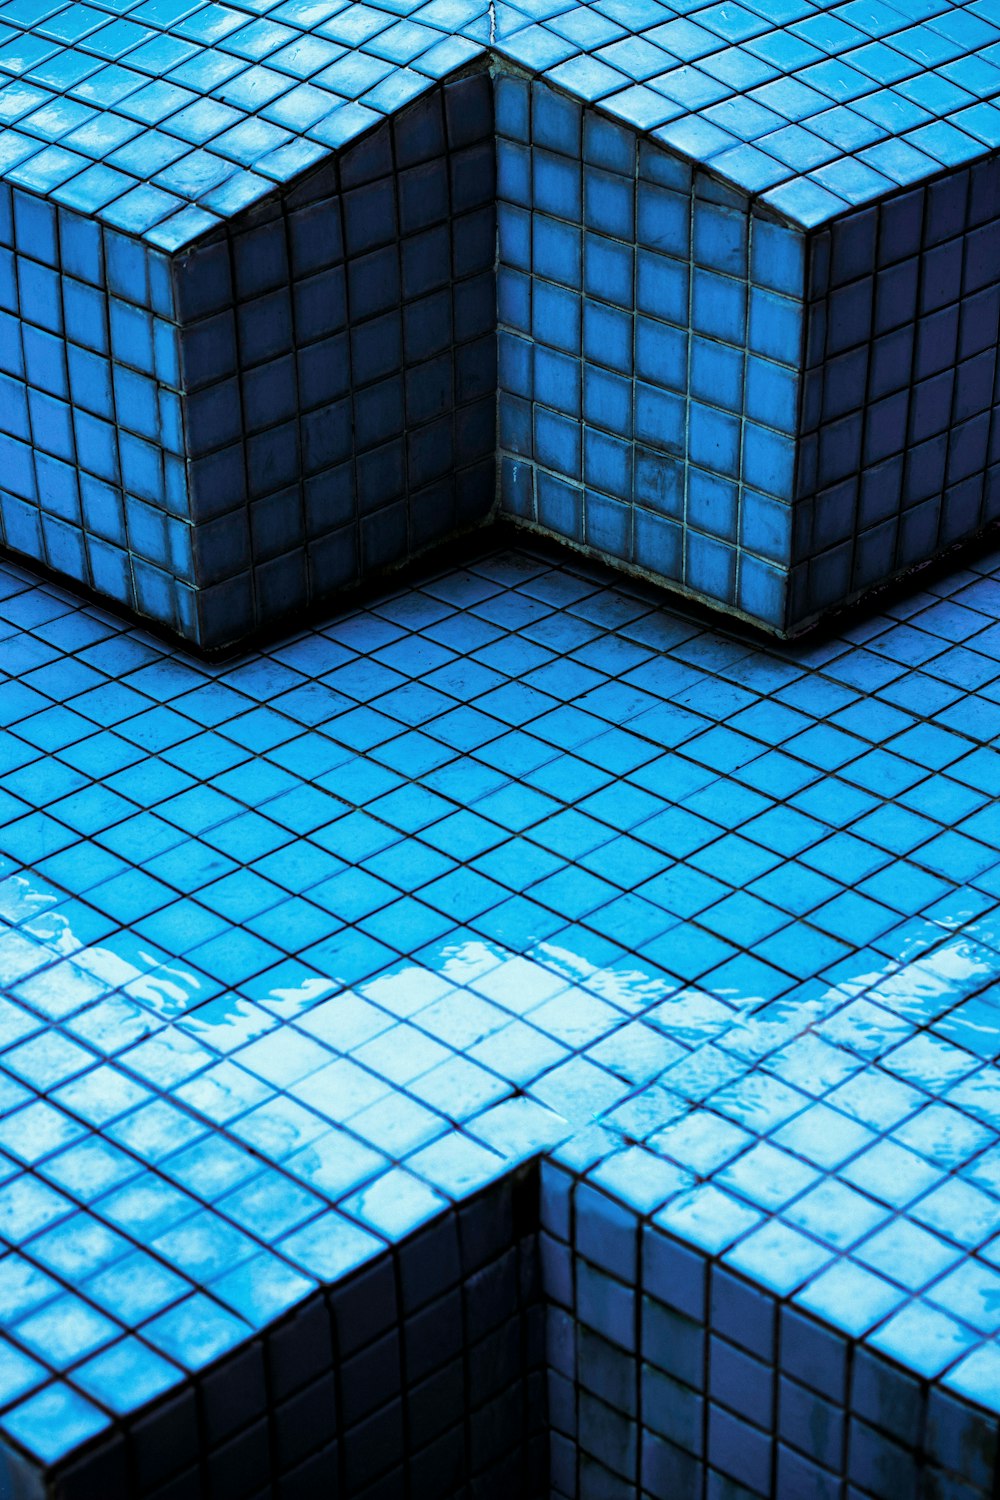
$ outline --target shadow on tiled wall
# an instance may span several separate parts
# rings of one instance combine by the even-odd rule
[[[500,515],[784,635],[986,528],[1000,509],[994,387],[1000,291],[995,284],[1000,162],[987,157],[808,226],[606,113],[485,55],[253,203],[221,202],[227,217],[176,243],[157,228],[136,239],[5,181],[0,186],[0,463],[0,535],[7,544],[207,648],[233,643]]]
[[[344,1277],[167,1396],[137,1412],[67,1464],[45,1476],[4,1451],[4,1494],[14,1500],[321,1500],[756,1500],[836,1500],[845,1484],[886,1500],[921,1494],[975,1498],[992,1493],[998,1433],[986,1416],[783,1300],[786,1249],[775,1224],[769,1262],[755,1285],[714,1258],[732,1234],[732,1204],[703,1198],[694,1221],[678,1225],[688,1244],[670,1234],[669,1209],[650,1218],[601,1190],[600,1179],[584,1182],[571,1164],[534,1159],[360,1267],[351,1237],[326,1249]],[[638,1150],[615,1160],[608,1189],[627,1187],[634,1200],[656,1200],[676,1167]],[[585,1132],[567,1154],[587,1152]],[[849,1266],[839,1296],[852,1296]]]

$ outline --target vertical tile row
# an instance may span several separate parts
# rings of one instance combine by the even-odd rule
[[[790,619],[805,620],[976,532],[1000,514],[1000,451],[995,384],[1000,289],[995,281],[1000,232],[1000,164],[995,157],[903,191],[814,231],[810,236],[808,333],[806,341]]]
[[[782,627],[785,615],[784,575],[790,556],[800,354],[803,318],[804,236],[750,209],[750,200],[605,117],[541,83],[501,76],[497,80],[499,237],[500,425],[503,509],[519,519],[701,597]]]

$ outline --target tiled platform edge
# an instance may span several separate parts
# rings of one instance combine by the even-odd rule
[[[658,1220],[555,1165],[543,1165],[542,1244],[547,1325],[546,1350],[551,1431],[549,1493],[553,1500],[839,1500],[844,1495],[894,1500],[904,1495],[986,1500],[996,1493],[998,1422],[937,1382],[922,1380],[851,1336],[845,1325],[864,1326],[865,1312],[851,1306],[846,1284],[839,1329],[820,1322],[781,1289],[790,1278],[775,1245],[771,1286],[754,1285],[729,1269],[722,1255],[728,1237],[708,1208],[701,1219],[702,1245],[682,1242],[663,1230]]]
[[[127,1499],[187,1500],[195,1463],[208,1500],[256,1500],[293,1479],[373,1495],[507,1485],[509,1457],[533,1483],[541,1417],[551,1429],[555,1494],[640,1483],[658,1500],[771,1498],[771,1484],[839,1500],[927,1493],[955,1500],[990,1497],[1000,1399],[1000,907],[998,559],[980,560],[821,642],[763,643],[664,608],[660,592],[588,563],[489,551],[223,664],[202,659],[16,566],[0,579],[0,1423],[1,1441],[22,1496],[85,1460],[76,1495],[125,1481]],[[418,1421],[431,1390],[447,1430]],[[362,1271],[389,1293],[348,1290]]]
[[[318,1264],[325,1257],[330,1284],[159,1399],[149,1400],[95,1436],[86,1433],[82,1410],[52,1408],[48,1433],[39,1425],[36,1437],[70,1450],[66,1459],[45,1471],[0,1443],[0,1483],[5,1500],[241,1500],[397,1500],[404,1495],[415,1500],[545,1500],[549,1493],[544,1311],[538,1259],[538,1172],[529,1166],[440,1216],[392,1250],[356,1226],[311,1239]],[[125,1403],[135,1404],[135,1380],[150,1373],[126,1362],[106,1373]],[[210,1318],[200,1333],[206,1350],[219,1333]],[[188,1331],[198,1341],[197,1318]]]
[[[158,245],[155,229],[146,244],[23,190],[0,186],[0,228],[6,276],[0,352],[3,386],[0,513],[6,543],[206,646],[227,643],[483,520],[493,507],[495,484],[495,212],[492,89],[484,74],[432,92],[395,124],[385,123],[284,193],[275,192],[171,258]]]
[[[536,527],[780,632],[793,631],[984,527],[1000,514],[1000,441],[994,388],[1000,291],[1000,163],[993,158],[803,232],[765,203],[545,85],[498,79],[501,508]]]
[[[998,513],[995,396],[1000,113],[956,82],[988,95],[1000,71],[973,53],[997,28],[957,6],[901,31],[894,63],[882,42],[859,42],[849,64],[821,58],[813,32],[717,13],[681,21],[656,2],[562,15],[556,32],[510,8],[488,16],[445,5],[423,24],[369,8],[352,19],[334,0],[287,0],[279,20],[201,17],[147,0],[141,25],[67,49],[30,10],[0,62],[18,76],[0,89],[0,248],[4,269],[0,423],[2,541],[208,647],[221,646],[502,513],[783,634],[988,526]],[[822,42],[865,36],[853,11]],[[889,36],[894,11],[863,23]],[[885,68],[910,94],[886,87]]]
[[[788,1268],[775,1253],[770,1288],[744,1279],[719,1257],[729,1237],[710,1211],[701,1218],[702,1245],[677,1239],[649,1213],[562,1164],[534,1161],[440,1215],[391,1250],[351,1226],[312,1235],[312,1255],[341,1278],[157,1398],[151,1368],[121,1346],[87,1372],[83,1385],[122,1411],[118,1422],[90,1432],[85,1405],[42,1395],[31,1412],[33,1445],[66,1452],[47,1469],[0,1440],[0,1480],[6,1500],[320,1500],[649,1500],[892,1500],[919,1495],[949,1500],[992,1500],[999,1471],[998,1418],[856,1341],[844,1325],[864,1326],[865,1310],[852,1306],[847,1285],[835,1328],[780,1292]],[[200,1342],[196,1318],[187,1331],[190,1355]],[[206,1352],[218,1333],[209,1320],[201,1334]]]

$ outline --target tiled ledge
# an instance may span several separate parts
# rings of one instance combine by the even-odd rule
[[[94,1409],[50,1391],[35,1399],[7,1429],[54,1453],[75,1436],[80,1446],[44,1471],[0,1444],[0,1469],[11,1500],[150,1500],[182,1495],[275,1497],[334,1494],[346,1500],[456,1500],[461,1497],[534,1500],[793,1500],[851,1493],[885,1499],[925,1492],[991,1500],[998,1467],[998,1419],[963,1399],[994,1388],[995,1370],[988,1357],[943,1385],[930,1375],[940,1341],[930,1308],[924,1315],[925,1370],[910,1371],[855,1336],[873,1314],[862,1284],[830,1286],[825,1321],[782,1291],[797,1274],[775,1245],[772,1285],[753,1284],[726,1265],[724,1211],[692,1211],[690,1196],[658,1214],[644,1213],[634,1199],[662,1191],[650,1162],[637,1151],[627,1191],[608,1193],[563,1164],[533,1162],[444,1212],[389,1251],[347,1224],[311,1235],[312,1267],[339,1279],[219,1358],[208,1353],[211,1323],[203,1328],[205,1367],[151,1397],[157,1371],[139,1345],[96,1358],[84,1383],[120,1416],[92,1433]],[[702,1244],[673,1237],[679,1214],[698,1224]]]
[[[998,505],[994,370],[1000,295],[995,283],[1000,166],[983,142],[952,166],[892,182],[874,172],[858,203],[809,187],[760,191],[681,150],[671,124],[648,132],[601,102],[521,74],[509,57],[482,52],[385,117],[361,110],[342,140],[295,158],[286,182],[256,177],[253,200],[242,204],[237,173],[223,215],[192,208],[145,228],[92,215],[15,169],[0,184],[0,246],[6,273],[0,516],[4,543],[209,649],[230,644],[501,515],[786,636],[993,523]]]

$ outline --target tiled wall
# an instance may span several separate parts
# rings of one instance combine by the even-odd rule
[[[790,560],[804,276],[804,236],[751,209],[747,198],[613,121],[540,83],[500,76],[497,81],[499,264],[501,506],[511,516],[713,602],[735,608],[778,628],[785,624],[787,567]]]
[[[669,1209],[644,1220],[633,1208],[551,1161],[542,1166],[541,1251],[546,1297],[552,1500],[839,1500],[843,1493],[880,1500],[922,1495],[961,1500],[989,1500],[997,1471],[996,1421],[813,1318],[772,1290],[745,1280],[717,1259],[729,1242],[723,1215],[704,1210],[686,1224],[685,1245],[670,1234]],[[776,1244],[772,1260],[776,1281],[786,1272]],[[853,1316],[849,1294],[841,1310],[846,1322]]]
[[[313,1267],[341,1279],[159,1400],[141,1407],[89,1448],[44,1475],[4,1449],[0,1453],[0,1492],[26,1500],[51,1495],[57,1500],[192,1500],[287,1500],[336,1495],[366,1500],[445,1500],[473,1494],[480,1500],[542,1500],[548,1461],[545,1421],[544,1324],[538,1263],[538,1172],[530,1167],[443,1214],[391,1252],[363,1232],[311,1237]],[[108,1360],[102,1399],[116,1403],[115,1373],[124,1387],[130,1372]]]
[[[95,1500],[98,1495],[144,1500],[258,1500],[339,1494],[346,1500],[511,1500],[839,1500],[845,1481],[859,1500],[895,1500],[920,1493],[957,1500],[991,1500],[997,1466],[997,1423],[934,1384],[929,1385],[758,1283],[752,1284],[718,1260],[730,1240],[724,1214],[704,1213],[684,1225],[684,1244],[670,1233],[670,1209],[646,1216],[634,1204],[643,1187],[633,1174],[624,1193],[579,1176],[582,1165],[548,1160],[526,1166],[438,1217],[387,1253],[361,1232],[311,1238],[313,1267],[341,1280],[113,1429],[46,1475],[2,1449],[0,1477],[16,1500]],[[650,1202],[674,1167],[645,1157]],[[116,1373],[111,1360],[99,1396],[114,1405]],[[556,1155],[579,1156],[582,1140]]]
[[[0,532],[5,543],[127,605],[190,632],[193,621],[191,528],[188,522],[178,344],[170,266],[166,256],[7,181],[0,185]]]
[[[497,82],[502,506],[520,520],[778,629],[793,630],[988,525],[1000,511],[994,386],[999,296],[994,277],[1000,230],[1000,165],[990,159],[851,214],[807,235],[775,222],[746,198],[598,113],[538,83],[502,76]]]
[[[172,261],[135,240],[5,183],[0,189],[0,252],[3,256],[0,435],[2,541],[207,646],[223,644],[483,519],[493,504],[495,487],[495,209],[492,89],[481,72],[434,90],[353,148]]]
[[[790,621],[806,620],[968,536],[1000,516],[1000,439],[996,385],[1000,247],[1000,161],[995,157],[856,212],[810,236],[808,336],[805,359]]]
[[[437,88],[294,189],[235,222],[225,240],[181,258],[177,271],[191,482],[191,513],[196,529],[202,644],[216,645],[417,553],[434,542],[482,521],[492,508],[495,486],[495,208],[492,88],[482,72]]]
[[[995,397],[1000,166],[987,159],[805,232],[631,128],[549,86],[475,63],[315,169],[233,216],[192,249],[140,241],[31,192],[14,171],[0,188],[2,540],[208,647],[226,644],[490,518],[497,500],[504,515],[778,631],[792,631],[985,526],[998,511]]]

